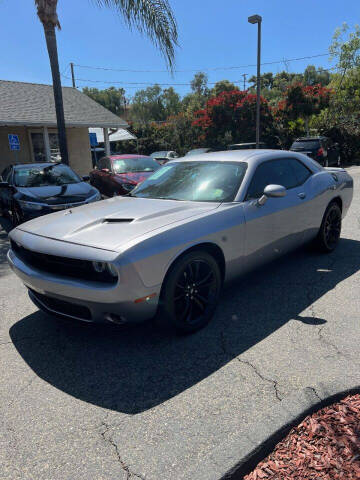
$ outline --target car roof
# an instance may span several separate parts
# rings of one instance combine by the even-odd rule
[[[325,139],[329,137],[321,136],[314,136],[312,137],[300,137],[295,140],[296,141],[317,140]]]
[[[141,158],[152,158],[150,157],[145,155],[135,154],[124,154],[120,155],[111,155],[106,158],[110,158],[112,160],[126,159]]]
[[[53,165],[60,164],[60,162],[40,162],[36,163],[28,162],[30,163],[19,164],[15,164],[11,166],[15,169],[21,168],[38,167],[45,167]],[[64,163],[63,165],[65,165]]]
[[[256,145],[256,142],[250,142],[246,143],[237,143],[228,145],[231,147],[232,146],[239,146],[252,145]],[[265,142],[259,142],[260,145],[265,145]]]

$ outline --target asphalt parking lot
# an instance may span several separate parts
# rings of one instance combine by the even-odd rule
[[[348,170],[355,180],[355,195],[351,209],[343,224],[342,240],[337,250],[329,256],[303,250],[294,253],[244,278],[225,290],[215,320],[205,329],[192,336],[178,337],[154,329],[151,323],[134,328],[97,327],[57,321],[38,311],[29,300],[25,289],[6,264],[7,222],[1,219],[0,238],[0,479],[5,480],[61,480],[68,479],[135,480],[176,480],[184,477],[184,471],[218,445],[223,445],[236,434],[250,435],[249,425],[285,396],[298,389],[341,376],[360,372],[360,166]]]

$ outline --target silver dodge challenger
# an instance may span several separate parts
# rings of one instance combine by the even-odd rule
[[[300,153],[274,150],[244,150],[202,154],[188,159],[183,158],[168,163],[139,185],[127,196],[114,198],[48,215],[20,225],[10,233],[11,247],[8,253],[10,266],[28,288],[31,299],[39,308],[52,315],[90,322],[110,322],[120,324],[142,321],[154,317],[183,332],[193,332],[206,325],[214,315],[222,286],[226,282],[308,242],[312,242],[323,252],[333,252],[339,240],[342,220],[348,211],[353,195],[353,180],[345,170],[338,168],[324,168],[310,158]]]

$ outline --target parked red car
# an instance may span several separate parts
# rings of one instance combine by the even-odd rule
[[[151,157],[139,155],[129,155],[115,155],[104,157],[99,160],[96,168],[90,172],[90,183],[98,189],[105,196],[125,195],[131,191],[137,184],[143,181],[161,166]]]

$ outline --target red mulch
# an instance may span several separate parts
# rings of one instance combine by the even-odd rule
[[[297,427],[292,429],[286,438],[278,444],[273,452],[255,468],[253,472],[246,476],[243,480],[355,480],[360,479],[360,395],[352,395],[333,405],[325,408],[308,417]]]

